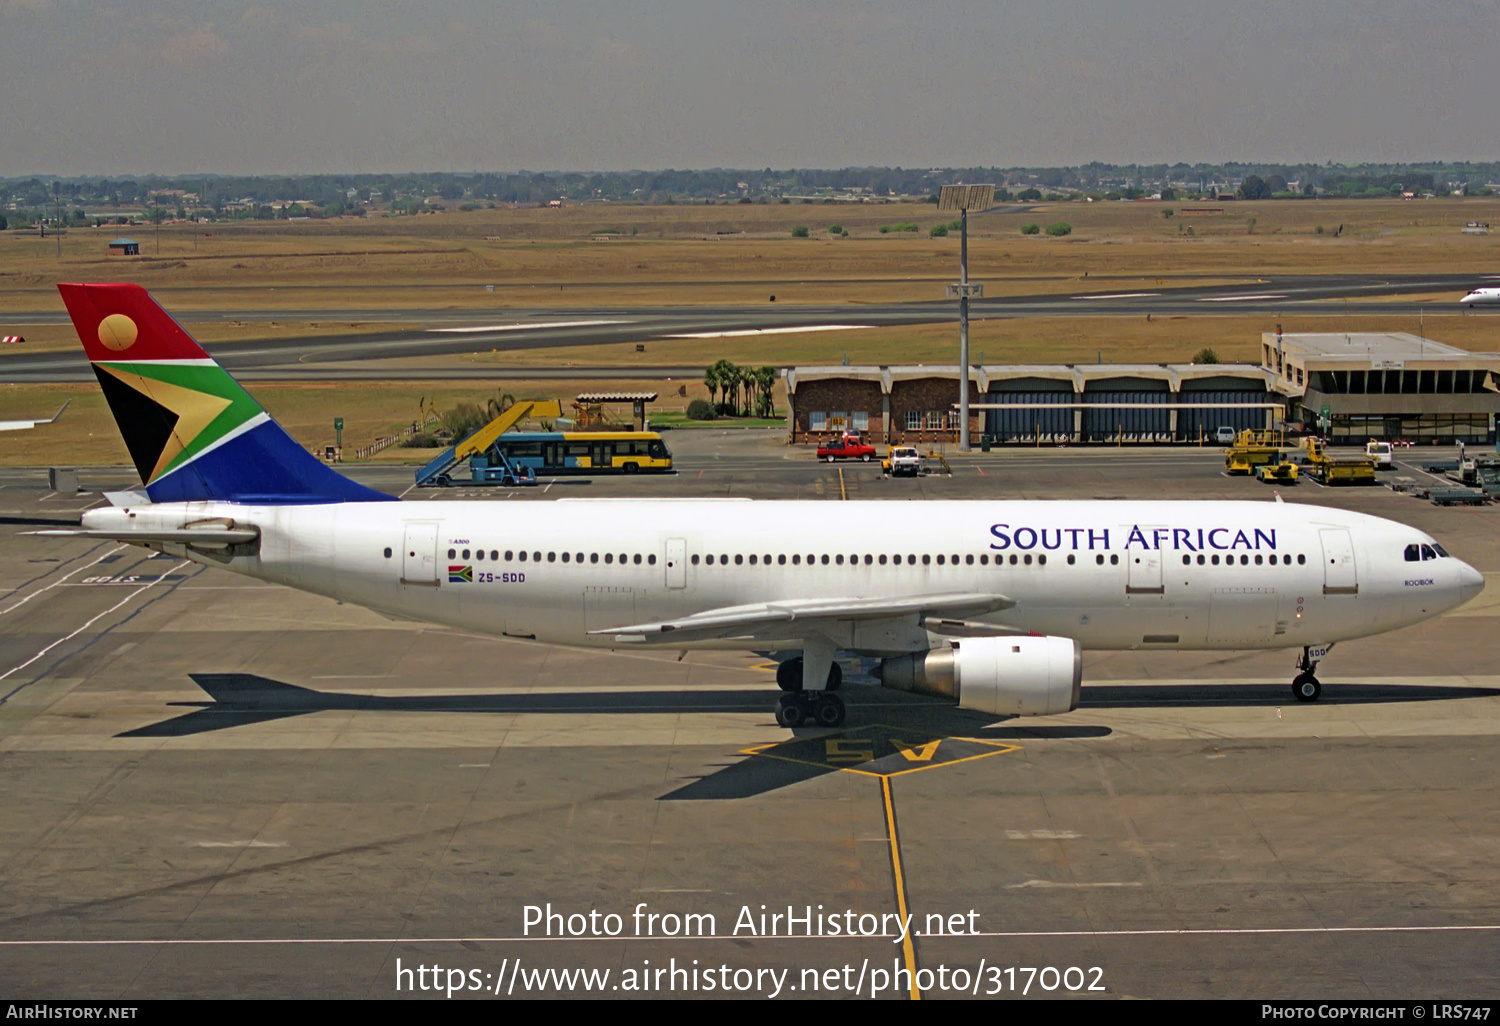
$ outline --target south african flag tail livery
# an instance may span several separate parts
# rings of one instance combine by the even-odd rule
[[[141,287],[133,284],[62,284],[58,287],[150,499],[155,503],[212,500],[264,505],[388,501],[393,497],[361,486],[330,469],[297,444]]]

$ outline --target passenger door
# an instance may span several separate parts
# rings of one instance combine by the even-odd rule
[[[1324,585],[1323,591],[1325,595],[1347,594],[1353,595],[1358,593],[1357,569],[1350,531],[1340,528],[1326,528],[1319,531],[1323,555]]]
[[[437,587],[438,583],[438,571],[437,550],[439,525],[435,522],[406,523],[402,562],[402,584]]]

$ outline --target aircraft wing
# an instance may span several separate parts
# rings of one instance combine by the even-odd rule
[[[28,420],[0,420],[0,431],[21,430],[29,429],[41,425],[51,424],[56,421],[67,407],[71,400],[67,400],[59,410],[51,418]]]
[[[948,593],[894,598],[870,598],[796,599],[716,609],[669,621],[633,625],[589,631],[590,636],[611,636],[622,642],[671,645],[726,638],[777,639],[798,637],[819,630],[819,624],[887,619],[915,615],[920,618],[974,616],[1012,607],[1017,603],[1002,595],[983,593]]]

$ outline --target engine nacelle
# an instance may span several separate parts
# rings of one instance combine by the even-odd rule
[[[967,639],[954,642],[954,647],[883,660],[876,674],[886,687],[954,700],[962,708],[999,715],[1048,715],[1069,712],[1079,705],[1082,671],[1080,645],[1073,639],[1055,636],[1005,636]]]

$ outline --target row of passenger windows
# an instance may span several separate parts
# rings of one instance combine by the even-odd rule
[[[891,555],[853,554],[846,558],[844,554],[820,555],[808,554],[805,558],[806,565],[882,565],[932,565],[976,565],[976,557],[972,554],[961,557],[956,554]],[[781,555],[734,554],[706,555],[693,554],[690,559],[693,566],[703,564],[711,566],[745,565],[776,565],[804,565],[803,554]],[[657,565],[656,554],[603,553],[602,563],[609,564]],[[994,565],[1047,565],[1046,554],[1012,554],[994,556]],[[584,563],[596,564],[601,563],[601,553],[562,553],[546,552],[545,562]],[[1406,547],[1405,560],[1412,561],[1449,555],[1439,546],[1420,545],[1411,545]],[[543,562],[543,552],[505,550],[503,561]],[[1289,554],[1264,556],[1256,553],[1253,557],[1253,565],[1291,565],[1294,556]],[[450,548],[448,558],[482,561],[486,560],[486,550],[463,549],[460,556],[459,550]],[[1217,553],[1210,556],[1197,554],[1196,565],[1221,565],[1221,558]],[[502,562],[501,550],[488,550],[488,560]],[[978,566],[990,565],[991,555],[982,554],[977,557]],[[1251,565],[1252,555],[1239,554],[1238,565]],[[1181,563],[1187,567],[1195,562],[1193,555],[1184,554]],[[1109,565],[1119,565],[1119,554],[1111,554],[1107,556]],[[1223,565],[1235,565],[1235,556],[1231,554],[1222,558]],[[1105,565],[1105,554],[1095,554],[1096,565]],[[1295,558],[1298,565],[1306,565],[1306,555],[1299,554]],[[1070,554],[1065,558],[1068,565],[1076,564],[1076,555]],[[392,554],[391,548],[386,548],[384,554],[389,559]]]
[[[1294,556],[1288,554],[1280,555],[1272,554],[1264,557],[1264,561],[1272,565],[1291,565]],[[1204,554],[1197,554],[1196,559],[1197,565],[1220,565],[1221,557],[1216,554],[1206,558]],[[1240,566],[1250,565],[1252,558],[1249,554],[1240,554],[1238,560]],[[1235,556],[1232,554],[1223,557],[1223,565],[1235,565]],[[1184,566],[1192,564],[1195,558],[1190,555],[1183,555],[1182,562]],[[1263,565],[1263,556],[1256,553],[1253,557],[1253,565]],[[1306,565],[1306,555],[1299,554],[1295,557],[1297,565]]]
[[[639,554],[591,553],[547,552],[544,557],[546,562],[583,563],[627,564],[632,562],[636,565],[656,565],[658,557],[654,554]],[[507,550],[502,554],[500,550],[489,550],[488,557],[490,561],[502,561],[543,562],[544,554],[538,550],[534,552]],[[471,558],[471,549],[463,549],[460,557],[457,549],[448,549],[449,560],[460,558],[467,560]],[[472,558],[480,562],[486,560],[486,551],[482,550],[472,550]]]
[[[708,566],[744,565],[788,565],[847,565],[918,565],[961,565],[990,565],[991,557],[987,554],[966,556],[938,554],[908,555],[836,554],[830,555],[798,554],[773,556],[752,554],[720,555],[707,554],[701,557],[701,562]],[[1045,554],[1019,556],[1012,553],[1009,558],[1010,565],[1046,565],[1047,558]],[[993,562],[998,566],[1005,563],[1005,557],[996,555]],[[690,561],[695,566],[700,564],[700,556],[694,553]],[[1076,558],[1070,555],[1067,560],[1072,565]]]

